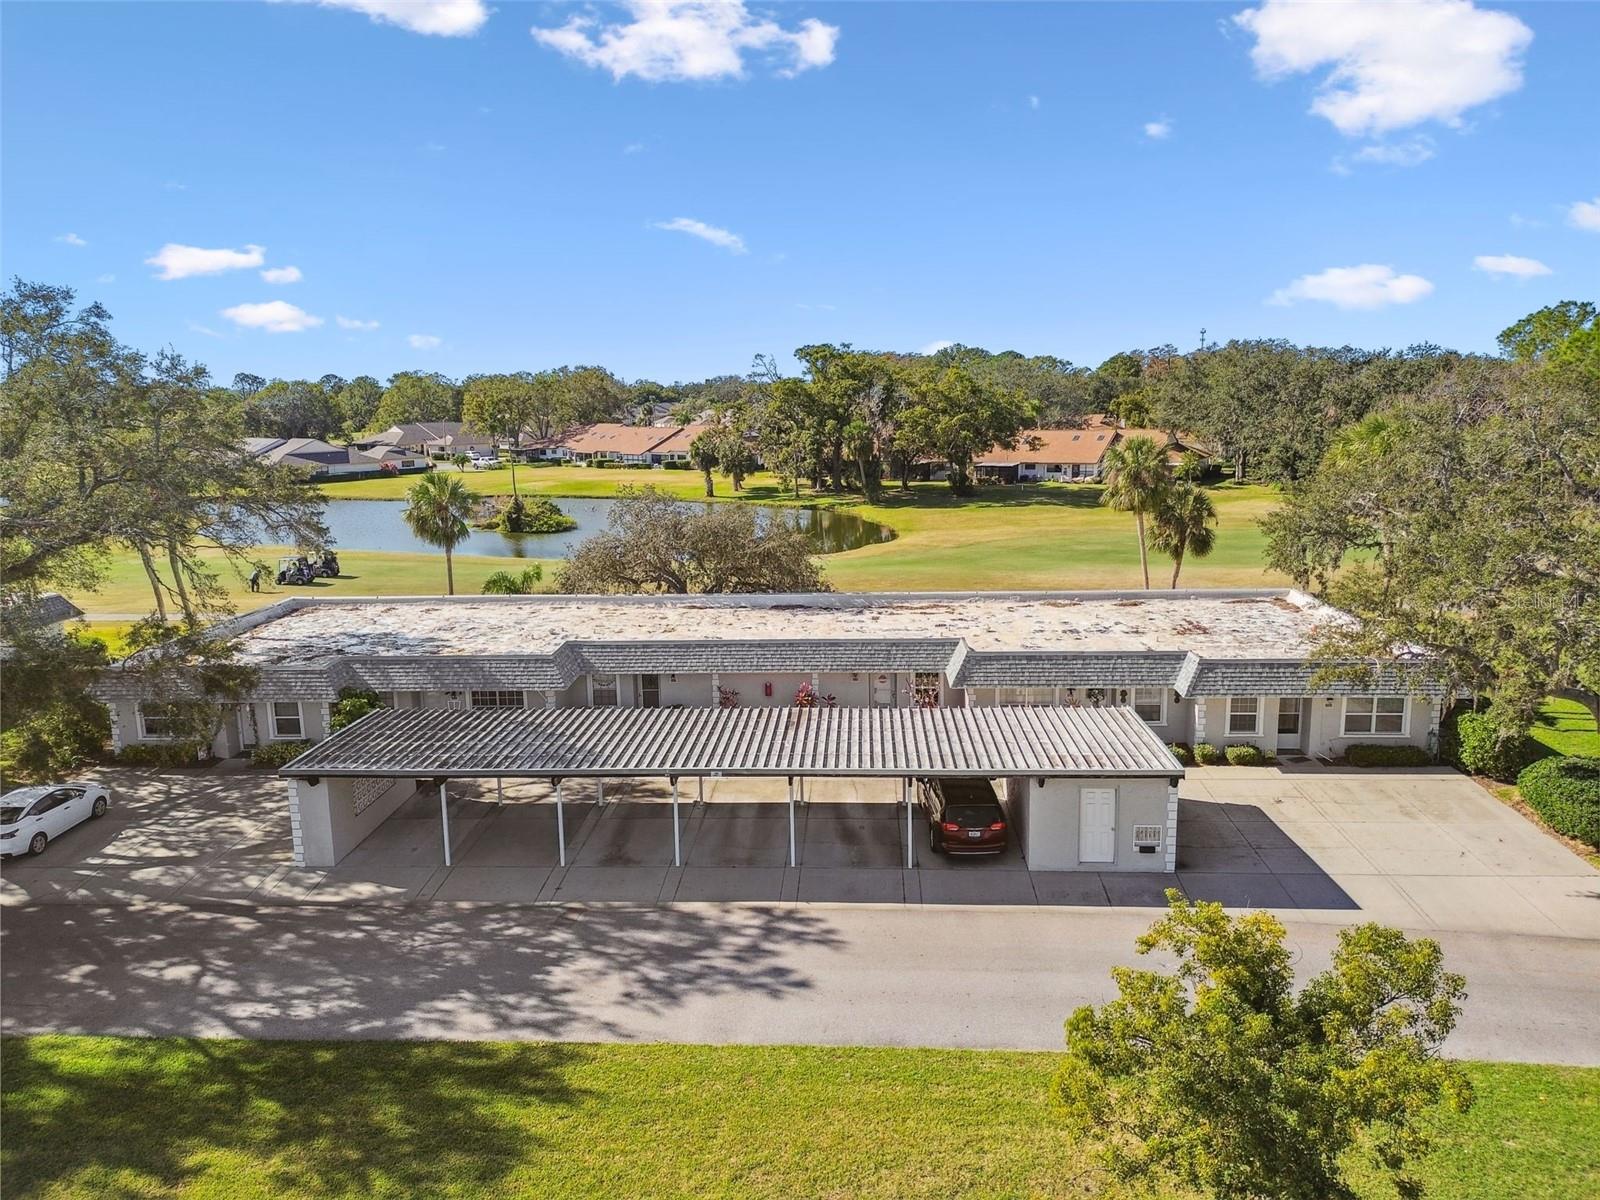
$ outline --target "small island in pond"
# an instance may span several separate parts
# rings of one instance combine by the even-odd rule
[[[472,523],[474,528],[510,534],[537,534],[566,532],[577,528],[578,520],[564,513],[554,502],[541,497],[527,498],[513,496],[509,498],[499,497],[486,497],[480,505]]]

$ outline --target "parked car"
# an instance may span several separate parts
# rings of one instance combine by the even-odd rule
[[[917,780],[918,803],[927,818],[930,848],[936,853],[955,854],[1000,854],[1008,847],[1009,829],[1002,806],[991,782],[983,779],[944,777],[931,777]]]
[[[89,782],[74,781],[68,783],[27,787],[13,790],[0,797],[0,858],[24,854],[37,855],[43,852],[48,842],[86,820],[104,816],[109,806],[109,791],[105,786]]]
[[[479,451],[469,452],[471,463],[475,469],[489,469],[499,467],[500,461],[497,452]]]

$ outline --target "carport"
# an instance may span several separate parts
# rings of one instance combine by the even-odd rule
[[[999,707],[992,708],[824,709],[440,709],[378,710],[310,749],[280,770],[287,782],[296,861],[301,865],[333,866],[422,785],[438,788],[444,866],[450,866],[449,780],[547,780],[553,787],[559,862],[566,865],[563,781],[664,778],[671,783],[673,866],[682,866],[680,784],[684,779],[781,778],[786,779],[790,867],[800,866],[794,810],[807,778],[851,777],[898,780],[907,823],[906,868],[915,867],[913,779],[924,776],[971,777],[1006,781],[1007,803],[1028,857],[1030,835],[1069,829],[1074,868],[1171,870],[1176,848],[1177,783],[1184,770],[1141,718],[1129,708]],[[1088,857],[1080,843],[1078,804],[1108,796],[1112,814],[1104,856]],[[1118,788],[1129,792],[1118,830]],[[1068,780],[1079,788],[1069,793],[1058,786]],[[1071,804],[1067,822],[1056,819]]]

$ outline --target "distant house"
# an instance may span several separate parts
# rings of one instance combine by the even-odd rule
[[[427,456],[489,451],[496,447],[493,438],[460,421],[440,421],[396,425],[357,440],[354,445],[362,449],[385,447]]]
[[[354,446],[339,447],[321,440],[308,438],[257,438],[245,438],[245,450],[253,456],[275,465],[289,466],[305,472],[309,478],[318,479],[373,473],[389,467],[398,472],[424,470],[431,464],[425,456],[386,446],[375,446],[370,449],[360,449]]]
[[[1105,454],[1111,447],[1141,436],[1154,440],[1166,448],[1169,466],[1177,466],[1185,454],[1193,452],[1210,457],[1168,431],[1145,428],[1120,428],[1101,419],[1092,419],[1084,428],[1027,430],[1020,435],[1015,448],[997,446],[973,460],[977,478],[993,482],[1096,481],[1103,475]]]
[[[653,464],[663,464],[671,462],[689,462],[693,441],[710,427],[702,423],[694,423],[674,428],[668,437],[653,447],[650,452]]]
[[[7,603],[5,614],[6,622],[16,628],[51,632],[56,633],[61,632],[67,622],[84,616],[83,611],[60,593],[48,592],[39,594],[29,603],[14,601]]]

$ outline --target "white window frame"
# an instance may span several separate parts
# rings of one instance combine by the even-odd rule
[[[170,730],[170,722],[168,722],[168,731],[164,733],[151,733],[148,728],[147,717],[143,704],[138,703],[136,709],[141,741],[148,741],[162,742],[173,740],[173,735]],[[165,719],[157,718],[159,723]]]
[[[1258,696],[1228,696],[1227,703],[1225,729],[1227,737],[1256,737],[1261,736],[1264,707],[1263,697]],[[1247,729],[1235,728],[1235,719],[1234,704],[1235,700],[1246,701],[1253,701],[1255,705],[1252,728]]]
[[[1159,706],[1159,717],[1154,720],[1145,717],[1146,723],[1155,726],[1164,726],[1167,722],[1168,689],[1164,686],[1155,688],[1145,687],[1135,687],[1131,689],[1131,697],[1136,713],[1140,702],[1140,693],[1155,693],[1158,698]]]
[[[588,703],[590,707],[598,707],[595,698],[595,683],[598,678],[605,677],[611,680],[612,699],[605,707],[620,707],[621,698],[620,677],[617,673],[602,673],[598,675],[591,675],[587,676],[588,688]]]
[[[272,736],[272,740],[295,741],[306,739],[303,707],[301,702],[268,702]],[[280,726],[280,715],[278,711],[279,705],[294,705],[295,715],[293,719],[298,726],[297,732],[291,734],[282,733]]]
[[[525,692],[520,689],[492,688],[473,689],[468,692],[468,704],[470,708],[485,708],[504,709],[527,708],[527,700]],[[516,703],[500,703],[500,697],[516,697]],[[478,702],[480,696],[496,698],[494,700],[483,703]]]
[[[1409,734],[1410,706],[1405,696],[1372,695],[1368,696],[1347,696],[1343,698],[1341,709],[1341,737],[1406,738]],[[1400,726],[1399,730],[1381,731],[1376,727],[1379,716],[1394,717],[1394,713],[1380,713],[1378,705],[1384,701],[1398,701],[1400,705]],[[1351,712],[1350,708],[1352,700],[1370,706],[1365,714],[1359,713],[1353,715],[1365,718],[1369,724],[1369,729],[1352,731],[1350,727]]]

